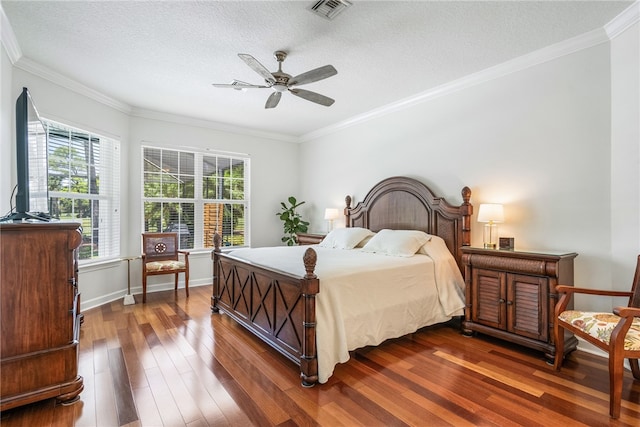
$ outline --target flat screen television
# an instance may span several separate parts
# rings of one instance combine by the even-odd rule
[[[23,88],[22,92],[16,100],[16,138],[17,186],[15,199],[16,205],[15,209],[2,220],[17,221],[29,220],[42,221],[50,220],[48,181],[48,148],[47,133],[27,88]]]

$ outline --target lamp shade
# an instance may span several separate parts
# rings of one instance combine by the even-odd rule
[[[489,222],[500,223],[504,221],[504,212],[502,204],[480,204],[478,213],[477,222],[483,222],[487,223]]]
[[[325,209],[324,219],[327,220],[331,220],[336,219],[340,216],[339,215],[338,209],[332,208],[329,208]]]

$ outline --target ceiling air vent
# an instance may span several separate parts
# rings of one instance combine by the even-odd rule
[[[351,6],[350,2],[346,0],[320,0],[313,4],[309,9],[315,14],[329,20],[332,20],[339,14],[347,8]]]

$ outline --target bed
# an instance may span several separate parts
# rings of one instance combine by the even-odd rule
[[[463,204],[455,206],[437,196],[423,183],[409,177],[391,177],[376,184],[354,208],[350,196],[346,196],[345,229],[335,230],[319,245],[246,249],[221,252],[219,235],[214,236],[212,311],[225,313],[300,367],[302,386],[310,386],[327,381],[336,364],[347,361],[350,351],[410,333],[422,327],[446,321],[464,313],[464,282],[460,283],[463,269],[461,248],[470,244],[471,191],[467,186],[461,190]],[[389,256],[383,252],[390,246],[375,245],[381,239],[406,234],[421,240],[415,256]],[[371,232],[353,248],[336,248],[331,245],[333,235],[359,235],[363,229]],[[349,300],[358,302],[353,309],[341,307]],[[420,271],[421,278],[414,281],[408,271]],[[434,286],[425,286],[425,277],[434,278]]]

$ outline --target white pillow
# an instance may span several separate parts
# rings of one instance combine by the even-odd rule
[[[373,234],[370,230],[359,227],[351,227],[349,228],[341,228],[333,230],[320,242],[319,246],[328,248],[345,249],[353,249],[356,245],[369,236]]]
[[[382,229],[362,248],[362,252],[369,252],[382,254],[392,256],[409,257],[414,255],[424,244],[430,240],[432,236],[421,231],[415,230],[398,230]]]

